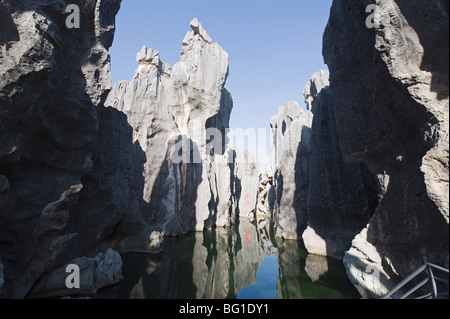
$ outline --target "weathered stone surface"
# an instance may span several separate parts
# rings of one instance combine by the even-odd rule
[[[265,169],[260,173],[259,180],[258,196],[257,203],[257,209],[256,214],[260,216],[270,216],[272,212],[275,199],[273,198],[275,186],[274,188],[273,183],[273,172],[269,169]]]
[[[195,18],[191,24],[192,34],[184,39],[180,60],[172,68],[160,60],[158,52],[144,46],[137,56],[139,66],[131,82],[118,82],[106,100],[107,112],[118,113],[124,131],[120,133],[117,124],[108,124],[109,119],[105,117],[105,125],[112,128],[124,143],[111,154],[110,143],[116,139],[107,134],[99,137],[98,149],[94,155],[94,165],[99,173],[93,171],[92,175],[108,173],[103,177],[95,177],[97,181],[106,180],[101,185],[97,182],[95,188],[101,188],[111,193],[124,182],[129,195],[124,198],[116,220],[127,219],[126,223],[119,222],[114,232],[109,234],[110,243],[126,234],[128,248],[118,239],[116,248],[121,252],[142,250],[142,244],[149,248],[148,237],[152,231],[158,231],[167,236],[178,236],[194,230],[199,231],[215,226],[231,226],[239,215],[248,216],[255,212],[256,200],[257,174],[258,168],[255,159],[245,153],[226,147],[228,142],[226,133],[233,104],[232,96],[224,86],[228,73],[228,54],[216,43],[212,44],[203,28]],[[110,159],[113,155],[121,165],[117,169],[110,168]],[[118,155],[120,149],[127,150],[134,147],[134,151],[125,151],[125,160]],[[139,157],[128,157],[133,153],[139,153]],[[140,229],[133,240],[133,231]],[[109,175],[120,177],[110,180]],[[134,186],[134,190],[130,188],[135,177]],[[114,204],[114,196],[109,196]],[[245,157],[245,162],[239,157]],[[131,200],[127,208],[126,203]]]
[[[305,102],[314,115],[311,130],[310,180],[308,192],[307,214],[308,218],[308,226],[302,236],[304,244],[309,253],[341,259],[350,247],[353,239],[367,224],[374,211],[378,201],[377,182],[362,164],[345,164],[340,148],[333,110],[333,95],[329,87],[328,79],[329,75],[327,71],[320,71],[313,75],[304,90]]]
[[[390,0],[378,3],[375,21],[380,27],[368,28],[366,8],[372,1],[334,1],[329,22],[324,37],[324,56],[330,71],[330,86],[333,92],[333,105],[340,145],[345,161],[349,163],[365,163],[378,180],[380,200],[375,213],[368,225],[354,241],[344,260],[349,274],[363,293],[379,295],[427,261],[448,267],[448,197],[449,161],[448,114],[449,110],[448,85],[448,2],[436,0],[415,2]],[[383,275],[375,283],[366,272],[367,267]]]
[[[200,24],[197,18],[195,18],[191,21],[190,25],[193,31],[193,35],[199,35],[204,41],[208,43],[212,43],[212,40],[205,30],[203,28],[201,22]],[[183,40],[186,41],[186,40],[187,39]]]
[[[207,154],[206,131],[207,125],[222,124],[224,129],[228,127],[229,113],[232,107],[232,101],[224,86],[228,71],[228,56],[219,45],[206,43],[202,38],[193,37],[183,46],[181,59],[173,68],[170,74],[162,74],[156,65],[141,63],[131,83],[122,82],[118,83],[108,98],[107,104],[124,113],[129,124],[134,129],[133,140],[140,144],[145,154],[143,196],[144,203],[141,207],[143,219],[148,225],[156,225],[168,235],[179,235],[195,229],[202,230],[208,223],[209,216],[216,207],[209,205],[211,198],[210,182],[216,172],[210,168],[214,161],[214,155]],[[153,50],[144,48],[138,56],[147,54],[156,55]]]
[[[101,253],[97,255],[94,259],[95,265],[94,282],[94,286],[97,290],[118,283],[122,278],[122,262],[121,257],[118,252],[111,249],[108,249],[105,253]]]
[[[122,260],[120,255],[112,249],[108,249],[105,253],[100,253],[94,258],[80,257],[57,269],[48,274],[44,275],[30,293],[29,298],[41,298],[73,296],[92,296],[100,289],[116,284],[122,279]],[[73,289],[69,289],[65,283],[70,273],[66,272],[67,265],[75,265],[79,267],[80,271],[79,275],[80,283],[79,288]]]
[[[138,53],[136,59],[140,64],[151,63],[158,65],[160,60],[159,59],[159,52],[150,48],[149,50],[146,46],[143,46],[142,50]]]
[[[108,49],[111,45],[114,32],[114,20],[121,1],[71,1],[82,9],[79,29],[69,29],[66,25],[66,1],[59,0],[47,1],[15,1],[5,0],[0,5],[0,120],[0,175],[6,176],[10,183],[8,199],[0,209],[0,252],[4,267],[5,284],[0,297],[23,298],[42,273],[50,269],[58,256],[62,254],[76,231],[63,229],[80,190],[80,178],[92,168],[91,153],[96,141],[98,120],[96,108],[101,106],[111,86]],[[42,212],[46,206],[64,197],[67,201],[63,210],[57,210],[48,216]],[[38,238],[33,238],[34,229]],[[72,254],[71,259],[77,256]]]
[[[162,251],[163,247],[164,239],[164,233],[162,233],[158,231],[153,231],[150,235],[150,239],[149,250],[154,253],[158,253]]]
[[[106,248],[112,248],[123,254],[130,251],[147,252],[150,243],[149,234],[157,229],[149,227],[142,217],[141,208],[145,206],[142,196],[144,185],[144,164],[146,160],[145,155],[140,144],[133,141],[134,129],[128,124],[126,115],[111,107],[100,107],[99,112],[99,130],[98,139],[93,152],[93,167],[91,172],[85,175],[82,179],[84,187],[80,194],[78,202],[72,209],[75,217],[70,220],[68,229],[78,229],[79,237],[84,239],[75,242],[69,247],[71,251],[78,251],[78,255],[85,255],[87,251],[91,256]]]
[[[274,142],[271,151],[271,159],[274,170],[274,180],[276,195],[276,200],[274,205],[273,216],[274,226],[276,230],[276,236],[288,239],[299,239],[306,228],[307,218],[307,198],[309,182],[310,156],[311,151],[310,138],[310,132],[313,116],[310,111],[303,111],[296,102],[288,102],[284,106],[279,108],[278,114],[271,119],[271,125],[274,138]]]
[[[256,208],[258,192],[259,176],[259,167],[258,162],[252,153],[247,150],[238,148],[236,147],[234,151],[235,152],[234,169],[234,201],[236,205],[234,209],[239,217],[253,218],[256,212]]]

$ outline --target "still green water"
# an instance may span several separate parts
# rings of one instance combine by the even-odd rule
[[[250,222],[242,219],[238,226],[227,228],[218,228],[200,233],[193,233],[180,238],[166,238],[164,249],[159,255],[123,255],[123,281],[119,284],[99,292],[96,298],[121,299],[283,299],[338,299],[361,298],[347,277],[342,263],[325,257],[309,255],[300,242],[275,239],[270,234],[267,220]]]

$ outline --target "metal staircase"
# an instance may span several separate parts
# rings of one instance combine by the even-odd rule
[[[395,299],[405,299],[418,292],[418,290],[422,288],[421,295],[410,299],[449,299],[449,269],[444,268],[430,263],[426,263],[420,267],[404,279],[398,284],[386,295],[381,299],[393,299],[394,294],[400,291],[400,289],[404,287],[411,281],[417,277],[425,275],[426,277],[413,287],[406,292],[398,296],[396,294]],[[446,274],[446,278],[438,277],[436,273]],[[428,286],[424,286],[427,284],[428,282]]]

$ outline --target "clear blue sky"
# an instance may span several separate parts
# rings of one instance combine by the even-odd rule
[[[316,72],[327,67],[323,64],[322,49],[322,38],[329,16],[332,0],[231,0],[227,1],[209,0],[164,0],[159,1],[143,0],[123,0],[116,21],[116,35],[111,51],[113,84],[119,80],[131,80],[137,67],[136,54],[144,45],[159,51],[161,59],[173,66],[179,60],[183,37],[190,30],[189,23],[194,17],[198,18],[214,42],[218,42],[230,56],[230,73],[226,85],[235,100],[230,123],[230,128],[269,128],[270,118],[277,113],[278,107],[289,101],[296,101],[304,107],[302,91],[309,78]]]

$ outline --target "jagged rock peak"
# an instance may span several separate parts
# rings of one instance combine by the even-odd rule
[[[328,86],[329,86],[329,72],[325,70],[320,71],[315,73],[305,86],[303,93],[307,109],[307,110],[312,111],[312,102],[321,90]]]
[[[142,73],[148,73],[148,66],[155,66],[162,74],[170,75],[171,70],[171,66],[167,63],[160,60],[159,51],[155,50],[151,48],[148,48],[144,45],[141,50],[141,51],[137,53],[136,59],[140,66],[139,71]]]
[[[137,55],[136,60],[141,64],[158,64],[159,62],[159,51],[154,50],[145,46],[143,46],[140,52],[137,53]]]
[[[199,35],[199,37],[209,44],[213,42],[211,38],[206,31],[202,26],[202,24],[197,20],[199,19],[195,18],[190,22],[190,26],[192,30],[187,33],[183,41],[182,40],[183,45],[187,45],[190,39],[191,40],[195,35]]]

